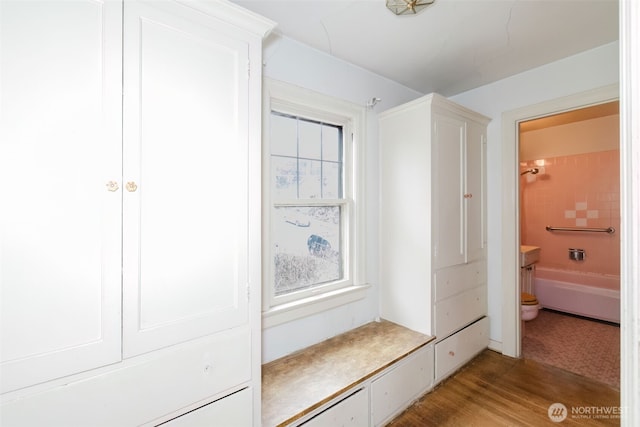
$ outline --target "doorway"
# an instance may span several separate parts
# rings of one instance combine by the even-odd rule
[[[520,269],[519,264],[520,242],[520,227],[519,186],[517,185],[519,176],[518,129],[519,123],[559,113],[617,100],[619,96],[619,86],[615,84],[594,90],[553,100],[507,112],[502,115],[502,146],[503,162],[502,179],[503,185],[502,198],[503,219],[502,238],[502,294],[503,298],[502,329],[502,354],[513,357],[521,357],[520,292]]]
[[[518,123],[519,158],[520,242],[532,254],[539,254],[527,268],[520,263],[521,271],[530,272],[521,276],[522,291],[529,293],[527,300],[535,300],[526,307],[529,320],[522,324],[521,337],[522,357],[544,363],[620,388],[620,177],[619,102],[611,101]],[[574,248],[574,252],[568,253],[568,248]]]

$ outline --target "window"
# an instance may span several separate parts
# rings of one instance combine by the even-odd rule
[[[265,110],[263,135],[265,216],[267,220],[264,231],[264,309],[267,326],[326,309],[363,296],[361,267],[363,250],[361,229],[362,179],[361,149],[358,145],[364,108],[283,83],[269,80],[265,84]]]
[[[270,120],[271,192],[273,208],[271,214],[272,234],[271,238],[274,288],[273,292],[278,297],[331,284],[344,279],[344,265],[342,244],[345,240],[342,236],[343,212],[347,211],[347,201],[344,197],[343,126],[325,123],[272,111]]]

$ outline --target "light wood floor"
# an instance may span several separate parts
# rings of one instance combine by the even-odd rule
[[[607,411],[619,411],[620,399],[619,392],[607,385],[554,367],[529,360],[508,358],[490,350],[485,350],[464,368],[440,384],[389,424],[393,427],[406,426],[416,427],[429,426],[547,426],[551,425],[582,426],[621,425],[619,416],[606,416]],[[562,403],[567,409],[567,418],[559,423],[552,422],[548,414],[549,406],[555,403]]]

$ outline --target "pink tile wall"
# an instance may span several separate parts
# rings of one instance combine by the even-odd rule
[[[620,240],[618,232],[620,225],[619,150],[547,158],[545,164],[538,175],[525,175],[520,177],[521,229],[521,243],[541,247],[540,266],[585,272],[616,275],[620,275]],[[584,232],[550,232],[545,230],[546,225],[560,227],[593,227],[602,228],[613,227],[617,230],[615,234]],[[574,261],[569,259],[568,248],[584,249],[586,254],[585,261]],[[533,167],[537,167],[533,161],[521,166],[521,171]]]

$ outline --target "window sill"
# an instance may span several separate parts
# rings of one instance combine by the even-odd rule
[[[271,308],[262,313],[262,329],[268,328],[324,311],[364,298],[367,290],[370,286],[369,284],[352,286],[314,296],[297,301],[279,305]]]

